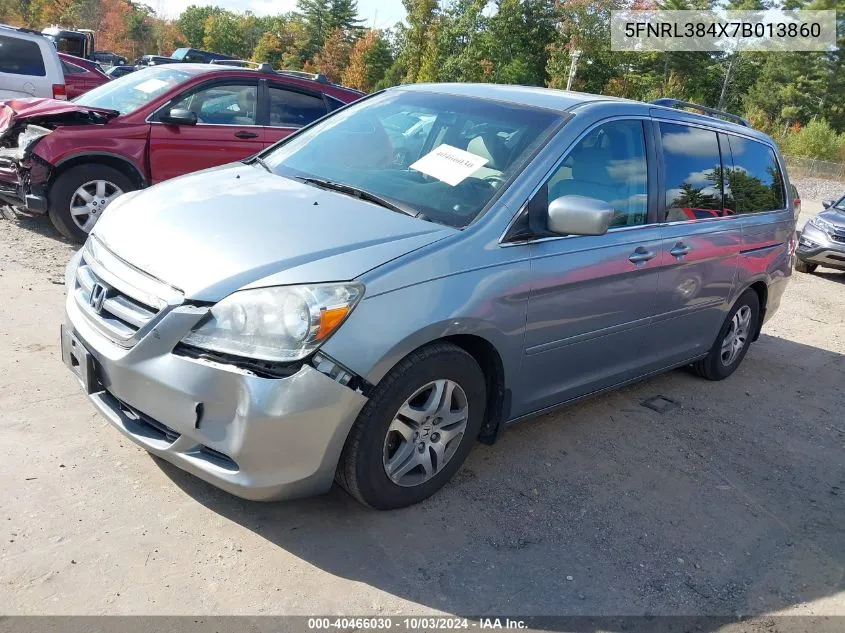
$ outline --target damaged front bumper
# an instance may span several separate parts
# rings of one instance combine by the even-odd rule
[[[62,359],[80,381],[90,400],[114,427],[149,452],[230,493],[251,500],[283,499],[323,493],[330,488],[346,437],[367,398],[330,358],[303,363],[283,377],[269,378],[238,366],[181,353],[179,342],[209,309],[185,302],[161,282],[111,260],[112,266],[98,268],[93,260],[87,263],[95,278],[86,273],[84,254],[76,255],[67,269],[66,323],[61,332]],[[143,299],[152,302],[167,297],[159,314],[152,316],[153,307],[138,302]],[[114,334],[135,324],[140,326],[135,335],[122,340]],[[97,287],[107,299],[97,304]]]
[[[51,167],[33,155],[26,156],[22,150],[16,148],[10,149],[0,149],[0,203],[7,204],[38,214],[45,214],[48,210],[47,187]]]

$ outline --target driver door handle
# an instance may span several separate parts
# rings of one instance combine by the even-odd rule
[[[686,245],[682,242],[677,242],[674,247],[668,252],[673,256],[679,259],[686,255],[690,252],[690,247]]]
[[[246,139],[257,138],[258,134],[254,132],[244,131],[243,130],[235,133],[234,136],[240,139]]]
[[[639,264],[647,262],[655,257],[655,252],[649,250],[642,246],[636,248],[634,252],[628,258],[630,262],[639,265]]]

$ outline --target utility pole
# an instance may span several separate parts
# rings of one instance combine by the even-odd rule
[[[724,106],[724,102],[726,98],[728,86],[730,79],[732,68],[739,53],[737,50],[730,58],[725,75],[719,100],[717,107],[717,109],[722,110]]]
[[[573,50],[570,54],[571,60],[569,74],[567,81],[566,90],[570,90],[577,71],[577,64],[581,54],[581,50]]]

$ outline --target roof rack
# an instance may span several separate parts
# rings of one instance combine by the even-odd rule
[[[745,119],[737,115],[732,114],[725,111],[675,99],[669,98],[660,98],[650,102],[651,104],[670,108],[687,108],[696,110],[705,115],[724,119],[747,127],[751,127],[750,123]]]
[[[320,73],[310,73],[302,71],[282,69],[278,71],[278,74],[286,75],[303,79],[312,80],[317,82],[326,84],[331,83],[327,77]]]

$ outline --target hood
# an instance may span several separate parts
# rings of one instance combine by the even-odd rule
[[[171,180],[116,200],[98,221],[93,233],[108,249],[132,265],[177,288],[194,300],[217,301],[239,288],[351,280],[380,265],[456,232],[451,228],[403,215],[366,202],[269,173],[260,167],[239,164],[210,169]]]
[[[817,215],[817,217],[833,225],[838,229],[845,230],[845,211],[834,208],[828,208]]]
[[[119,115],[119,111],[85,106],[71,102],[46,98],[23,98],[0,101],[0,141],[6,132],[15,128],[18,123],[30,123],[50,127],[67,124],[104,123]]]

